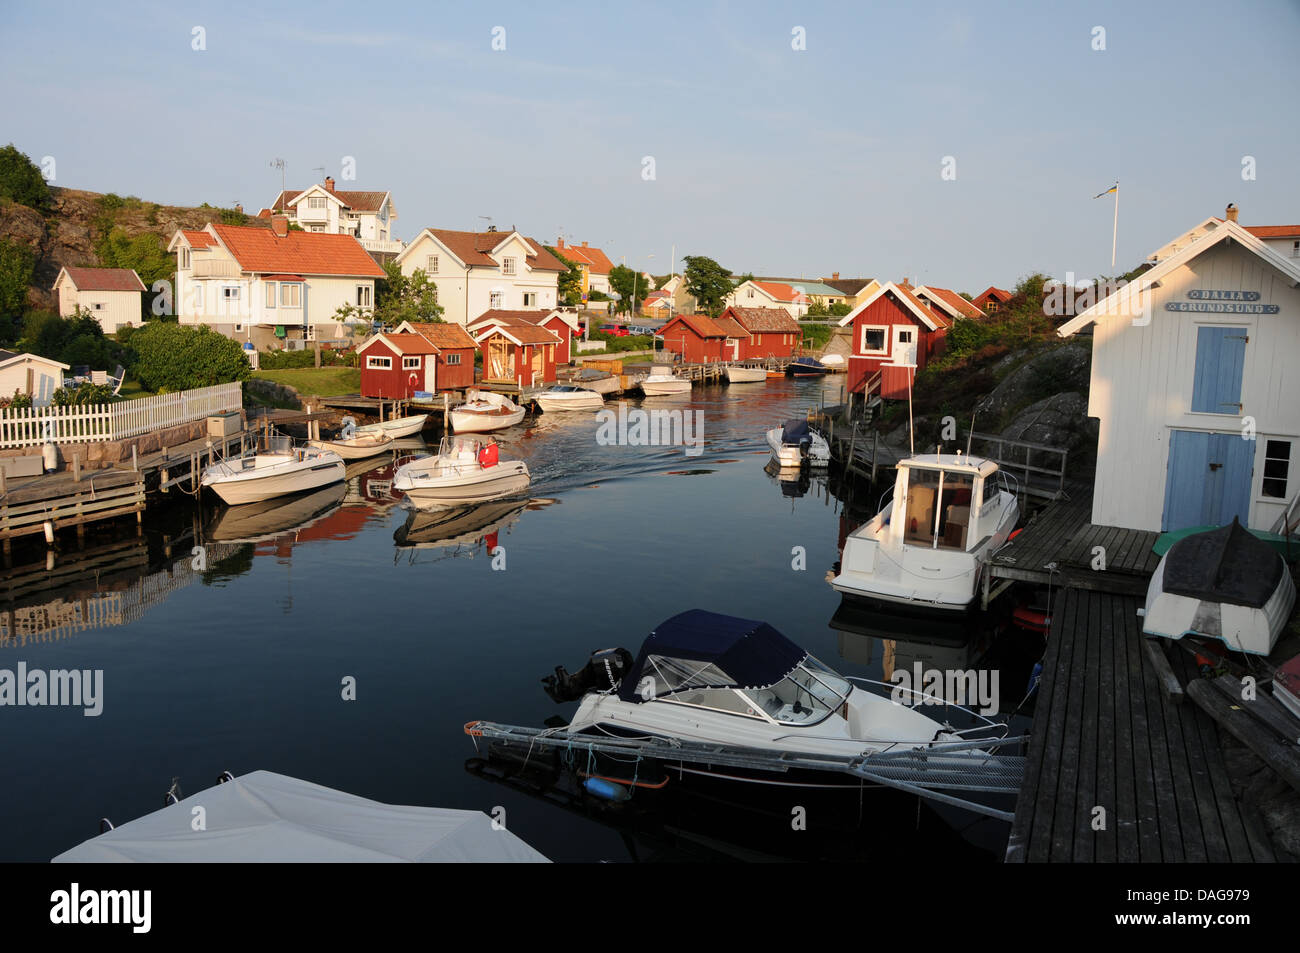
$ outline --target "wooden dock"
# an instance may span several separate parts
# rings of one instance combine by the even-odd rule
[[[116,469],[81,472],[65,472],[34,477],[17,486],[11,482],[0,497],[0,544],[6,557],[10,554],[13,540],[21,537],[45,535],[50,542],[58,530],[75,527],[79,537],[83,537],[87,523],[134,514],[139,525],[145,506],[145,482],[143,473]]]
[[[1011,862],[1245,862],[1274,860],[1273,853],[1254,818],[1242,813],[1233,794],[1214,721],[1195,706],[1167,701],[1161,672],[1144,646],[1135,597],[1065,588],[1055,600],[1026,767],[1005,859]],[[1177,650],[1171,667],[1186,680],[1196,677],[1188,654]]]

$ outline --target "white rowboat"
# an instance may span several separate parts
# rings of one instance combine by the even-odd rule
[[[467,391],[466,402],[449,411],[450,422],[454,433],[478,433],[499,430],[519,423],[525,417],[525,410],[504,395],[491,392]]]

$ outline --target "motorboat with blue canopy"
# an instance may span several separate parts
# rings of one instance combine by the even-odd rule
[[[788,420],[782,425],[766,432],[766,439],[779,465],[783,468],[810,467],[823,467],[829,464],[830,450],[826,440],[810,426],[806,419],[796,418]]]

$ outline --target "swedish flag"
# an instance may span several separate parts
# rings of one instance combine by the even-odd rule
[[[1111,194],[1117,192],[1118,188],[1118,182],[1115,185],[1096,196],[1094,196],[1095,199],[1103,197],[1106,195]]]

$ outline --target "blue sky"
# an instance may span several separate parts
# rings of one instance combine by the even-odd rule
[[[671,255],[706,254],[736,271],[814,277],[835,273],[927,282],[976,293],[990,284],[1009,286],[1028,272],[1109,274],[1113,203],[1092,196],[1120,180],[1119,272],[1176,234],[1235,201],[1244,224],[1300,223],[1298,0],[1254,0],[1233,4],[1182,2],[515,4],[137,4],[5,3],[0,31],[0,140],[57,163],[57,185],[135,195],[161,203],[264,206],[280,189],[272,157],[286,158],[290,188],[340,174],[343,156],[355,157],[357,177],[337,187],[392,190],[399,213],[397,236],[410,239],[423,227],[515,227],[542,240],[586,240],[655,273],[666,272]],[[1242,180],[1243,156],[1255,157],[1256,179]],[[792,50],[793,28],[803,27],[807,49]],[[192,50],[194,27],[205,30],[206,50]],[[955,159],[955,180],[941,178],[945,156]],[[654,157],[654,181],[641,177],[645,156]],[[504,27],[505,50],[492,49],[495,27]],[[1105,51],[1092,49],[1097,26],[1105,28]]]

